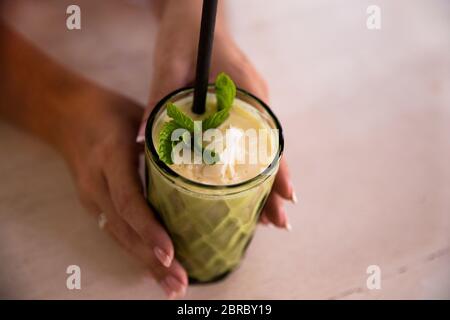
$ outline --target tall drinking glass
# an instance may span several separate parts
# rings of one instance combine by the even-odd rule
[[[180,100],[193,95],[193,88],[185,88],[174,91],[161,100],[153,110],[147,122],[145,154],[146,162],[146,194],[148,202],[160,219],[173,241],[177,258],[187,271],[192,282],[211,282],[222,278],[238,266],[253,235],[260,214],[270,192],[278,167],[284,144],[281,127],[278,120],[265,103],[245,90],[237,89],[236,98],[247,103],[260,115],[261,121],[265,121],[270,129],[278,129],[274,158],[264,171],[250,180],[230,185],[209,185],[190,180],[178,174],[159,159],[155,145],[158,125],[165,118],[166,112],[165,108],[168,102],[175,103]],[[208,93],[214,93],[214,86],[209,86]]]

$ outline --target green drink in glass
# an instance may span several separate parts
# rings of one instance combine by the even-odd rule
[[[174,102],[182,112],[196,120],[205,119],[217,109],[215,86],[209,86],[205,115],[195,115],[189,110],[192,104],[193,88],[184,88],[171,93],[160,101],[153,110],[147,122],[145,147],[147,199],[174,242],[176,257],[188,272],[191,282],[211,282],[222,278],[238,266],[252,237],[262,209],[270,192],[278,167],[283,148],[283,138],[279,122],[264,102],[244,90],[237,89],[232,110],[226,120],[217,128],[223,131],[239,128],[244,129],[251,128],[271,132],[267,136],[269,155],[264,163],[259,162],[251,164],[230,161],[223,163],[203,164],[169,164],[161,160],[160,151],[160,136],[163,125],[169,121],[167,106]],[[252,156],[244,146],[245,158]]]

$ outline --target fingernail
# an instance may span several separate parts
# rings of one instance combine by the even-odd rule
[[[292,229],[292,227],[288,220],[288,218],[285,212],[284,230],[285,228],[287,231],[291,231]]]
[[[168,299],[171,300],[173,300],[175,298],[176,294],[177,293],[173,291],[171,287],[167,284],[166,279],[164,279],[159,282],[161,287],[162,287],[166,294]]]
[[[143,135],[138,135],[136,139],[136,142],[140,144],[145,142],[145,136]]]
[[[178,280],[174,277],[170,275],[163,280],[168,287],[170,288],[171,292],[172,293],[168,296],[175,298],[176,297],[183,297],[186,291],[186,286],[184,285]]]
[[[292,194],[291,199],[292,203],[296,204],[298,201],[298,199],[294,189],[292,187]]]
[[[154,249],[154,253],[156,257],[161,263],[162,265],[166,267],[170,267],[172,260],[168,254],[160,248],[159,247],[155,247]]]
[[[136,140],[137,143],[143,143],[145,141],[145,137],[146,121],[143,121],[140,126]]]

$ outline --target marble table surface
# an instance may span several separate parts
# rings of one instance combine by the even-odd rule
[[[216,284],[189,287],[187,299],[397,299],[450,298],[450,3],[444,0],[416,1],[376,1],[381,8],[382,26],[380,30],[367,30],[365,9],[374,1],[348,0],[344,3],[328,0],[239,1],[229,0],[227,4],[231,29],[239,44],[267,79],[271,90],[271,105],[284,125],[287,157],[300,202],[286,207],[294,230],[288,232],[260,226],[240,268],[224,281]],[[42,142],[0,121],[0,295],[4,297],[40,299],[161,299],[165,296],[155,283],[143,278],[143,268],[119,248],[81,207],[67,168],[59,155]],[[151,20],[150,8],[142,1],[97,1],[15,0],[10,2],[7,17],[13,26],[59,62],[108,88],[118,91],[145,104],[150,82],[152,43],[155,27]],[[65,26],[66,7],[74,2],[82,8],[82,31],[68,31]],[[82,273],[82,290],[67,290],[66,285],[66,267],[73,264],[80,265]],[[381,289],[372,291],[366,287],[367,268],[375,264],[381,269]]]

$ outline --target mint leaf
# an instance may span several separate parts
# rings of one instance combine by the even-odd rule
[[[180,127],[185,129],[191,132],[194,130],[194,121],[182,111],[174,104],[173,103],[169,103],[167,107],[167,112],[168,116],[172,118]]]
[[[171,136],[174,130],[181,128],[176,121],[172,120],[163,125],[159,135],[159,141],[158,154],[160,159],[167,164],[173,164],[172,157],[172,151],[173,145],[171,140]]]
[[[192,133],[194,130],[195,122],[187,115],[182,111],[173,103],[168,103],[166,110],[169,117],[173,119],[163,125],[159,135],[159,142],[158,153],[161,160],[167,164],[173,164],[172,155],[172,151],[174,146],[181,142],[188,144],[189,136],[183,134],[178,141],[171,141],[171,137],[174,130],[181,128],[185,129]],[[217,103],[217,111],[202,121],[202,131],[218,127],[229,117],[229,113],[236,95],[236,86],[229,76],[224,73],[220,73],[217,77],[215,83],[215,87]],[[216,163],[220,158],[218,154],[212,150],[206,150],[200,145],[192,145],[194,152],[200,152],[206,155],[208,159],[206,162],[210,164]]]
[[[164,124],[159,134],[159,142],[158,153],[160,160],[170,165],[173,164],[172,155],[172,150],[179,142],[184,141],[188,139],[186,135],[180,137],[179,141],[172,141],[171,138],[173,132],[177,129],[183,129],[187,130],[191,132],[194,130],[194,121],[177,107],[174,103],[168,103],[166,110],[169,117],[173,119],[168,122]]]
[[[229,116],[229,112],[232,106],[236,93],[236,87],[234,83],[229,76],[222,72],[217,77],[215,82],[215,86],[217,103],[217,107],[218,111],[206,118],[203,122],[203,130],[207,130],[212,128],[216,128],[222,124]]]
[[[222,72],[217,77],[215,81],[215,89],[216,93],[217,105],[219,111],[225,109],[230,108],[232,104],[236,94],[236,87],[234,83],[229,76]]]
[[[229,114],[229,108],[225,109],[223,109],[217,112],[206,118],[203,122],[203,130],[205,131],[212,128],[216,128],[219,126],[228,118]]]

